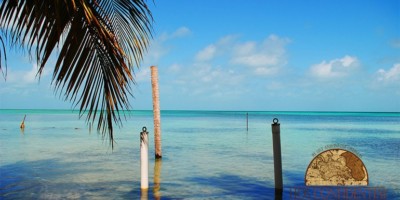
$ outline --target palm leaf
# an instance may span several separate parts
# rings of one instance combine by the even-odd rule
[[[114,141],[113,128],[115,124],[121,125],[120,115],[126,110],[130,108],[128,97],[131,93],[130,85],[134,82],[132,74],[134,70],[134,65],[138,67],[149,44],[149,40],[152,36],[152,15],[144,0],[29,0],[22,1],[14,0],[3,0],[0,10],[0,25],[5,37],[10,40],[12,44],[26,50],[35,57],[39,67],[38,75],[40,75],[48,60],[52,54],[56,54],[57,60],[54,69],[52,84],[57,92],[76,106],[79,106],[80,116],[86,115],[87,122],[91,124],[97,119],[97,129],[104,135],[108,137],[113,148]]]
[[[0,41],[1,45],[0,52],[0,71],[2,72],[4,79],[6,79],[7,73],[7,57],[6,50],[5,46],[4,41],[1,35],[0,36]],[[2,67],[3,63],[2,62],[4,59],[4,62],[6,66],[5,65],[5,69],[4,71]]]

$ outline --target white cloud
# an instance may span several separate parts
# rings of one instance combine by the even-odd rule
[[[236,45],[234,49],[232,58],[230,62],[237,65],[243,65],[251,68],[255,74],[260,75],[268,75],[275,74],[283,65],[287,64],[286,51],[285,46],[291,41],[287,38],[282,38],[275,35],[269,35],[262,43],[258,44],[255,42],[250,42],[240,43]]]
[[[248,41],[239,43],[237,35],[227,35],[216,42],[207,46],[196,54],[195,60],[199,62],[211,62],[218,57],[228,56],[228,62],[234,65],[248,67],[253,74],[260,75],[268,75],[275,74],[283,66],[287,64],[286,51],[285,46],[291,41],[287,38],[282,38],[272,34],[265,39],[264,41],[260,42]]]
[[[208,46],[196,54],[196,60],[199,61],[208,61],[212,59],[216,55],[217,47],[214,45],[212,44]]]
[[[178,88],[188,95],[192,96],[203,95],[213,96],[230,95],[237,95],[241,93],[241,90],[232,90],[232,88],[236,88],[243,83],[243,75],[239,73],[232,69],[227,68],[222,66],[218,66],[205,63],[195,63],[189,66],[191,67],[182,68],[178,65],[175,64],[170,67],[170,70],[176,70],[177,66],[179,68],[179,72],[174,80],[174,84],[178,84]]]
[[[40,76],[36,73],[38,73],[38,68],[36,64],[33,64],[31,69],[29,70],[12,70],[12,67],[8,69],[6,82],[19,85],[24,85],[29,84],[36,83],[39,81],[39,77],[41,79],[48,76],[53,69],[48,67],[45,67],[41,75]]]
[[[168,42],[168,41],[187,36],[191,33],[190,29],[186,27],[180,27],[172,33],[164,33],[160,34],[157,38],[153,39],[150,44],[150,48],[148,50],[145,54],[143,59],[142,66],[144,66],[157,65],[160,59],[164,56],[170,52],[171,48],[165,44]]]
[[[171,33],[165,32],[161,33],[155,40],[164,42],[168,40],[176,39],[177,38],[181,38],[187,36],[191,34],[191,30],[188,28],[183,26],[177,29]]]
[[[237,55],[245,55],[250,54],[256,50],[256,44],[257,46],[256,42],[246,42],[240,45],[237,45],[234,50]]]
[[[52,90],[50,82],[50,78],[52,78],[48,76],[53,69],[49,66],[45,67],[40,77],[37,75],[38,69],[37,64],[24,64],[26,63],[17,65],[21,67],[22,64],[24,66],[22,68],[26,67],[26,70],[22,69],[16,70],[15,64],[10,64],[13,65],[8,68],[6,80],[0,80],[0,88],[0,96],[4,95],[10,98],[15,98],[22,99],[31,98],[34,96],[41,96],[45,97],[52,93]],[[29,70],[29,65],[31,67]]]
[[[383,82],[387,83],[391,82],[400,81],[400,63],[397,63],[393,65],[393,67],[388,70],[387,71],[383,69],[379,69],[377,72],[377,79],[379,82]]]
[[[231,45],[235,42],[235,40],[239,38],[239,36],[237,35],[227,35],[223,37],[219,40],[218,39],[217,45],[221,47],[226,47],[224,48],[229,47],[230,49]]]
[[[32,83],[38,80],[36,80],[38,69],[36,65],[33,65],[30,71],[27,72],[23,74],[22,82],[23,81],[27,83]]]
[[[136,73],[135,71],[135,81],[138,82],[149,82],[150,80],[150,66],[148,66],[140,68]]]
[[[152,41],[149,49],[148,52],[144,55],[142,64],[140,65],[145,66],[147,66],[155,64],[158,64],[159,60],[165,55],[169,52],[169,48],[164,45],[164,41],[163,41],[159,39],[154,39],[156,40]]]
[[[175,32],[171,34],[171,38],[182,37],[186,36],[190,34],[191,34],[191,32],[189,28],[185,27],[182,27],[178,28]]]
[[[172,64],[168,69],[168,72],[172,73],[176,73],[180,72],[182,67],[181,66],[181,65],[174,63],[176,64]]]
[[[357,57],[354,57],[346,55],[343,58],[335,59],[329,61],[325,61],[325,60],[318,64],[313,65],[310,69],[310,72],[312,76],[322,79],[327,79],[338,78],[347,76],[359,66],[359,61]]]
[[[225,96],[236,97],[242,95],[249,90],[246,85],[254,84],[255,77],[252,75],[270,75],[275,74],[287,63],[286,46],[290,41],[288,38],[279,37],[275,35],[270,35],[262,41],[247,41],[241,42],[238,35],[228,35],[221,38],[215,42],[207,45],[195,54],[194,58],[194,62],[184,67],[178,64],[173,64],[167,70],[176,77],[172,81],[179,86],[173,88],[178,88],[186,94],[191,96],[204,95],[206,94],[210,96],[217,97]],[[263,77],[257,77],[257,81],[264,81]]]
[[[211,61],[218,56],[225,55],[226,55],[232,51],[231,47],[232,47],[235,41],[238,37],[237,35],[228,35],[221,38],[215,43],[210,44],[203,49],[198,52],[195,57],[195,60],[199,62],[207,62]]]

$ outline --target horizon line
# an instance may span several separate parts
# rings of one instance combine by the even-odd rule
[[[309,111],[303,110],[224,110],[202,109],[161,109],[161,111],[184,111],[189,112],[187,111],[198,112],[247,112],[251,113],[252,112],[272,112],[270,113],[277,112],[301,112],[320,113],[400,113],[400,111],[330,111],[324,110],[326,111],[318,110]],[[0,110],[21,110],[19,111],[28,110],[33,110],[37,111],[41,110],[56,111],[67,111],[80,112],[78,109],[55,108],[54,108],[0,108]],[[129,110],[120,110],[120,112],[125,112],[144,111],[152,111],[152,109],[131,109]],[[87,111],[83,111],[81,112],[86,112]]]

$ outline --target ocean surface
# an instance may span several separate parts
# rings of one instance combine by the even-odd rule
[[[163,157],[161,162],[155,162],[154,157],[153,116],[152,111],[137,111],[127,112],[123,126],[114,130],[116,143],[114,149],[93,129],[90,133],[83,116],[80,120],[78,113],[68,110],[0,110],[0,199],[168,199],[275,199],[271,123],[274,118],[280,119],[283,177],[283,199],[307,199],[311,197],[323,199],[324,188],[314,188],[318,192],[304,194],[306,169],[315,155],[329,148],[342,148],[351,151],[361,158],[368,171],[369,183],[369,199],[400,199],[400,113],[309,112],[248,112],[248,131],[246,127],[246,112],[223,111],[161,111],[162,145]],[[149,191],[140,192],[140,132],[145,125],[149,132]],[[21,131],[19,126],[26,113],[25,130]]]

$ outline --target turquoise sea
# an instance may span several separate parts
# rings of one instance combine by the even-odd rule
[[[115,128],[116,145],[113,151],[108,142],[94,131],[90,133],[83,118],[79,119],[78,112],[67,110],[0,110],[0,199],[167,199],[274,199],[274,175],[271,125],[273,118],[278,118],[281,129],[282,161],[284,190],[282,199],[308,199],[312,197],[324,199],[322,192],[306,195],[292,191],[305,186],[304,181],[305,173],[309,163],[315,154],[332,147],[343,148],[351,151],[361,158],[368,171],[370,189],[380,189],[377,194],[368,199],[400,199],[400,113],[315,112],[248,112],[249,126],[246,131],[246,112],[223,111],[161,111],[162,145],[163,157],[161,162],[154,162],[153,111],[134,111],[128,112],[122,128]],[[140,191],[140,133],[144,125],[149,130],[149,181],[150,187],[147,193]],[[21,133],[19,125],[26,113],[25,130]]]

